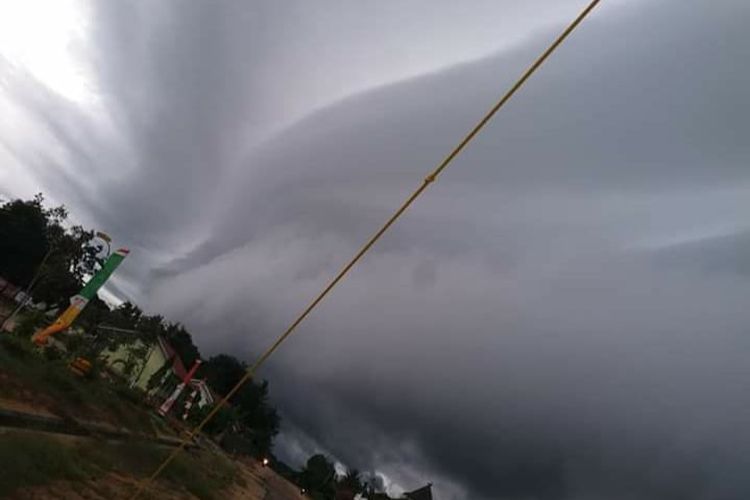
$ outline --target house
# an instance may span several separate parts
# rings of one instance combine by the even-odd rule
[[[166,383],[171,379],[181,382],[188,375],[188,371],[180,357],[172,346],[165,338],[158,336],[155,342],[148,344],[140,339],[134,339],[130,342],[123,342],[114,349],[104,349],[99,356],[106,363],[110,370],[125,378],[131,387],[139,389],[152,395],[157,399],[168,397],[174,386]],[[195,391],[195,397],[190,399],[190,404],[188,408],[195,406],[201,408],[207,405],[213,404],[216,398],[211,390],[204,380],[192,378],[189,382],[186,392],[189,396]],[[151,380],[157,373],[163,373],[158,380]]]
[[[163,368],[167,363],[171,362],[172,372],[180,379],[185,376],[186,372],[184,365],[179,357],[165,339],[157,337],[156,342],[149,344],[140,339],[134,339],[129,342],[122,342],[113,349],[108,348],[103,350],[99,356],[107,365],[109,369],[126,379],[130,386],[148,392],[150,388],[149,383],[153,375]]]
[[[428,483],[427,485],[411,492],[405,492],[403,496],[405,499],[412,500],[432,500],[433,498],[431,488],[432,484]]]
[[[401,498],[404,500],[433,500],[431,488],[432,484],[428,483],[426,486],[410,492],[405,492]],[[371,493],[367,500],[393,500],[387,493]]]

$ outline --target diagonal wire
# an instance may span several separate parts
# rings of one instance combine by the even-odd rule
[[[182,441],[179,447],[175,448],[149,477],[141,481],[131,499],[136,499],[143,491],[146,486],[160,474],[242,386],[254,376],[256,372],[265,362],[294,331],[297,327],[325,297],[347,274],[381,237],[399,218],[480,131],[504,105],[524,84],[531,76],[598,4],[601,0],[592,0],[539,57],[526,70],[512,86],[483,117],[478,123],[458,144],[424,179],[420,186],[411,194],[385,223],[360,249],[354,256],[278,338],[247,370],[243,376],[236,384],[206,416]]]

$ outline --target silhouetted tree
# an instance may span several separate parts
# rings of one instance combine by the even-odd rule
[[[26,287],[38,276],[32,292],[34,300],[44,302],[51,306],[67,305],[68,298],[80,290],[87,275],[93,274],[101,263],[99,255],[103,247],[95,242],[93,232],[85,230],[80,226],[64,227],[68,214],[65,207],[45,208],[43,195],[39,194],[29,201],[16,200],[0,205],[0,275],[21,287]]]
[[[347,473],[339,482],[344,485],[352,489],[358,494],[362,488],[359,471],[356,469],[350,469]]]
[[[317,454],[310,457],[300,475],[300,485],[307,490],[308,494],[315,500],[333,500],[335,495],[335,470],[333,464],[323,454]]]
[[[93,275],[101,264],[100,254],[103,247],[94,240],[94,233],[79,226],[65,226],[69,212],[63,207],[45,208],[43,195],[39,194],[29,201],[15,200],[0,204],[0,275],[20,287],[26,287],[37,278],[32,294],[34,300],[44,302],[50,306],[66,306],[69,298],[80,290],[88,276]],[[97,346],[116,349],[118,345],[138,338],[144,342],[133,347],[133,358],[144,358],[158,336],[162,336],[172,345],[183,364],[189,368],[201,355],[189,332],[180,323],[167,323],[161,315],[147,315],[136,305],[126,302],[112,310],[102,301],[95,297],[79,319],[79,324],[92,331],[99,325],[105,324],[134,331],[130,334],[99,331]],[[280,419],[275,409],[268,403],[268,383],[247,382],[231,399],[231,407],[221,411],[212,428],[221,429],[232,423],[240,423],[239,432],[256,453],[268,453],[279,429]],[[218,355],[207,361],[198,376],[207,378],[210,386],[221,396],[227,393],[244,374],[247,366],[235,358],[227,355]],[[171,367],[171,363],[165,363],[158,379]],[[29,329],[37,328],[38,324],[27,321]],[[152,376],[149,386],[159,382]],[[38,322],[45,318],[31,318]]]
[[[49,248],[47,233],[48,217],[42,205],[42,198],[38,196],[34,200],[28,201],[17,200],[6,203],[0,207],[0,275],[17,285],[26,287],[33,278],[38,267]]]
[[[169,323],[162,326],[163,331],[162,335],[166,338],[173,347],[187,368],[191,367],[197,359],[200,359],[200,352],[193,342],[192,337],[182,325],[178,323]]]
[[[243,439],[247,441],[255,455],[269,453],[273,439],[278,432],[280,424],[280,419],[277,412],[268,402],[268,384],[266,380],[258,384],[248,380],[229,400],[232,412],[227,412],[227,421],[233,421],[240,424],[240,430],[236,432]],[[245,374],[247,369],[246,365],[235,358],[225,354],[220,354],[204,362],[199,371],[197,376],[206,378],[209,385],[221,396],[225,396]]]

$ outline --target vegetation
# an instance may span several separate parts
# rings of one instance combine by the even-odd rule
[[[43,196],[39,194],[31,200],[13,200],[0,206],[0,276],[21,287],[30,287],[33,301],[46,303],[50,307],[66,305],[69,298],[80,290],[86,277],[93,274],[101,264],[102,245],[98,244],[93,231],[77,226],[66,226],[68,211],[63,207],[46,208]],[[165,338],[188,369],[201,355],[190,334],[182,324],[166,321],[162,315],[146,315],[137,305],[127,302],[111,310],[102,300],[96,299],[90,302],[75,324],[86,331],[97,335],[99,351],[106,346],[113,350],[127,342],[130,355],[124,362],[123,371],[127,375],[140,366],[158,337]],[[207,428],[208,432],[219,434],[231,423],[237,438],[243,441],[242,451],[256,455],[269,453],[280,423],[279,416],[268,400],[268,382],[257,383],[249,382],[236,393],[230,402],[232,407],[222,411],[218,419]],[[31,363],[26,383],[39,388],[48,382],[72,403],[84,403],[90,395],[101,396],[98,389],[78,386],[86,383],[71,376],[65,369],[64,360],[53,360],[51,364]],[[232,356],[218,355],[206,361],[197,376],[206,379],[217,397],[226,394],[245,372],[246,365]],[[30,309],[23,314],[16,332],[25,338],[51,319],[41,312]],[[67,341],[69,350],[78,354],[91,354],[95,350],[90,337],[71,338]],[[98,329],[101,324],[133,331],[131,335],[121,333],[109,335]],[[121,396],[133,397],[124,387],[118,387]],[[48,357],[60,357],[55,351],[48,350]],[[201,412],[195,412],[193,419],[201,418]]]
[[[230,400],[231,408],[223,409],[205,430],[211,434],[219,434],[231,423],[239,424],[234,441],[242,440],[245,444],[232,450],[256,456],[268,454],[272,447],[273,439],[279,431],[280,419],[276,410],[268,401],[269,388],[267,380],[259,383],[247,382]],[[201,357],[199,349],[195,345],[189,332],[180,323],[168,323],[159,315],[149,316],[133,304],[126,302],[113,310],[104,317],[108,325],[136,331],[135,337],[149,345],[153,344],[157,337],[163,337],[173,346],[187,367]],[[196,375],[197,378],[205,379],[217,397],[227,394],[245,373],[247,365],[230,355],[221,354],[204,361]],[[206,407],[200,411],[195,411],[191,416],[191,422],[198,423],[210,409]],[[109,348],[116,348],[115,344],[124,340],[123,334],[111,335]],[[156,384],[169,366],[165,366],[151,378],[149,385]],[[145,351],[139,356],[145,356]]]
[[[242,423],[239,433],[241,437],[249,442],[253,455],[264,455],[270,452],[273,438],[279,431],[280,419],[275,409],[268,403],[268,381],[263,381],[259,384],[249,382],[242,386],[229,401],[232,406],[230,419]],[[209,385],[220,394],[227,394],[246,372],[247,365],[226,354],[221,354],[211,358],[202,365],[199,371],[199,376],[205,377]]]
[[[97,244],[93,231],[84,230],[81,226],[64,226],[68,213],[64,207],[45,208],[43,195],[39,194],[30,201],[14,200],[0,206],[0,276],[23,288],[33,285],[32,296],[35,301],[45,303],[51,307],[62,305],[81,288],[85,277],[92,274],[101,261],[99,255],[103,249],[101,244]]]
[[[97,244],[93,232],[78,226],[65,226],[68,214],[64,207],[46,208],[42,195],[28,201],[15,200],[0,206],[0,276],[22,287],[30,287],[33,301],[45,303],[50,308],[67,304],[68,298],[78,292],[87,276],[92,275],[100,265],[101,246]],[[155,423],[146,411],[142,396],[123,383],[105,383],[98,377],[83,379],[72,374],[67,367],[69,361],[54,350],[46,350],[44,358],[35,354],[28,339],[35,330],[51,320],[43,311],[28,309],[21,317],[14,335],[0,335],[0,397],[22,400],[30,394],[57,413],[114,421],[117,425],[144,432],[154,432]],[[23,485],[43,484],[50,481],[86,479],[114,471],[139,477],[153,471],[167,450],[139,443],[83,445],[71,445],[52,438],[12,433],[0,435],[0,497]],[[66,342],[71,356],[84,354],[93,361],[96,374],[96,353],[106,347],[114,350],[127,342],[129,354],[122,371],[127,375],[142,364],[158,337],[165,338],[188,369],[201,355],[189,331],[181,324],[167,321],[160,315],[147,315],[135,304],[126,302],[113,309],[98,298],[90,302],[75,325],[92,335],[69,337]],[[245,384],[204,430],[221,438],[222,445],[234,453],[270,457],[273,440],[279,430],[280,418],[269,402],[269,382],[251,382]],[[311,456],[302,471],[295,471],[273,458],[272,467],[297,484],[313,499],[353,498],[357,494],[373,495],[376,489],[365,484],[356,469],[338,478],[332,462],[322,454]],[[194,452],[182,454],[164,473],[164,479],[181,484],[197,497],[208,498],[229,484],[236,471],[231,463],[222,457]],[[204,361],[195,377],[206,380],[217,397],[228,393],[246,373],[247,365],[229,354],[219,354]],[[150,390],[170,372],[172,363],[169,359],[147,384]],[[133,332],[107,335],[101,324]],[[210,408],[192,412],[191,421],[199,422]]]
[[[272,465],[276,472],[303,489],[308,497],[317,500],[353,499],[358,495],[369,500],[375,498],[386,500],[392,498],[385,494],[381,484],[373,475],[368,479],[356,469],[350,469],[343,475],[338,475],[332,461],[323,454],[315,454],[308,459],[305,465],[301,470],[297,471],[280,461],[273,461]]]
[[[95,418],[138,432],[155,433],[153,421],[145,411],[141,399],[128,387],[117,382],[107,383],[98,378],[83,379],[74,375],[68,368],[66,360],[42,358],[35,353],[31,343],[27,338],[4,334],[0,336],[0,375],[2,379],[0,386],[0,397],[43,406],[59,414],[72,416],[89,420]]]
[[[315,500],[326,500],[334,498],[335,492],[335,472],[334,465],[323,454],[316,454],[308,459],[305,467],[300,474],[300,484],[309,494]]]
[[[142,443],[130,442],[117,443],[62,440],[52,436],[19,432],[10,432],[0,436],[0,497],[4,497],[23,487],[48,484],[58,480],[80,481],[100,478],[109,473],[114,472],[137,478],[146,477],[166,456],[168,449]],[[222,498],[221,491],[234,482],[240,476],[236,466],[226,458],[206,452],[192,451],[178,456],[170,467],[166,469],[161,479],[170,483],[177,489],[183,488],[200,499]]]
[[[81,460],[74,449],[61,446],[50,437],[37,434],[14,433],[0,434],[0,497],[5,497],[20,487],[44,484],[57,479],[83,480],[90,471],[90,464]]]
[[[350,469],[343,477],[338,480],[338,487],[354,494],[364,493],[366,489],[365,485],[362,482],[359,471],[355,469]]]

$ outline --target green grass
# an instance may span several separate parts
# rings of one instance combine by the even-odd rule
[[[187,491],[200,498],[210,499],[221,498],[220,491],[233,483],[239,475],[236,465],[223,456],[213,454],[203,451],[188,451],[181,454],[164,470],[165,479],[184,486]],[[195,471],[201,471],[198,475]]]
[[[0,498],[9,495],[19,488],[47,484],[59,480],[78,482],[99,477],[108,472],[116,472],[138,478],[143,478],[150,474],[167,455],[168,450],[145,443],[129,442],[125,443],[87,442],[80,444],[66,444],[48,435],[28,433],[12,432],[0,436]],[[199,498],[209,500],[222,498],[221,491],[239,478],[238,467],[225,457],[202,451],[182,452],[162,473],[161,479],[170,482],[177,488],[182,488]]]
[[[161,478],[183,487],[195,496],[208,499],[217,498],[217,492],[233,483],[238,474],[237,466],[225,457],[205,451],[187,450],[179,454],[175,459],[161,474]],[[145,443],[130,443],[110,444],[103,447],[88,447],[84,449],[88,461],[103,465],[108,470],[112,470],[138,477],[145,477],[153,472],[167,456],[170,450]]]
[[[39,355],[29,340],[14,335],[2,334],[0,338],[0,370],[14,377],[25,390],[31,391],[39,397],[55,403],[55,409],[79,418],[95,419],[103,413],[110,417],[110,423],[135,431],[153,433],[154,428],[146,408],[142,406],[140,395],[123,384],[107,382],[96,377],[84,379],[73,374],[68,368],[68,360]],[[19,388],[10,384],[0,385],[0,396],[11,398],[18,395]]]
[[[69,372],[66,359],[53,359],[40,355],[27,339],[0,333],[0,371],[10,376],[10,383],[0,383],[0,397],[24,399],[33,396],[34,401],[44,404],[52,403],[54,412],[92,420],[103,412],[109,415],[110,422],[131,430],[153,433],[155,426],[150,414],[140,404],[140,395],[128,387],[97,379],[82,379]],[[4,497],[20,487],[46,484],[60,480],[72,481],[71,487],[110,472],[116,472],[139,478],[148,476],[166,456],[169,450],[142,442],[127,442],[119,443],[87,441],[74,445],[44,434],[10,432],[0,435],[0,497]],[[239,479],[238,467],[226,457],[199,450],[183,451],[163,472],[160,478],[201,498],[208,499],[221,498],[220,491]]]

